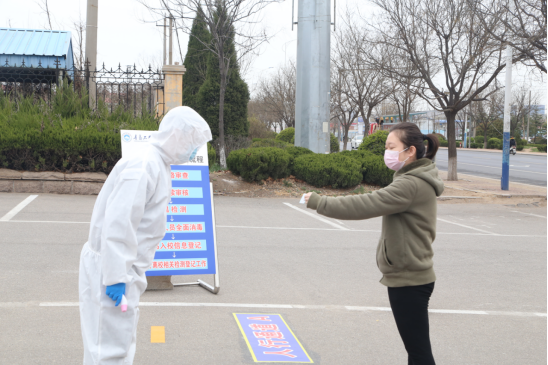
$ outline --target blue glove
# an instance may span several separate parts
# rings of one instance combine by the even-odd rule
[[[125,283],[119,283],[117,284],[111,285],[106,287],[106,295],[110,297],[113,301],[116,301],[115,307],[119,305],[122,299],[122,297],[125,293],[126,285]]]

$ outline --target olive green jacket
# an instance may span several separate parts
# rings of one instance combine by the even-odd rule
[[[369,194],[343,197],[323,197],[313,193],[308,201],[307,208],[314,209],[320,214],[342,220],[360,220],[383,216],[381,237],[377,249],[377,264],[383,276],[380,282],[389,287],[416,286],[430,283],[436,280],[432,262],[433,253],[432,244],[436,236],[437,204],[436,197],[441,195],[444,189],[444,184],[438,176],[438,170],[431,160],[424,158],[411,163],[395,173],[393,181],[389,186]]]

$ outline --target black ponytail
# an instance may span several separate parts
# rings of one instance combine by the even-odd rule
[[[390,131],[397,133],[398,137],[406,147],[414,146],[417,152],[416,153],[417,159],[426,158],[433,160],[435,157],[440,145],[439,141],[436,135],[433,134],[423,135],[419,128],[416,124],[408,122],[402,122],[393,126]],[[424,141],[427,141],[427,148],[425,148]]]

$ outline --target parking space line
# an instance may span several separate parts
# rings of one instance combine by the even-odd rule
[[[37,195],[30,195],[15,207],[7,213],[2,217],[1,216],[0,221],[8,221],[16,215],[36,198],[39,196]]]
[[[201,303],[179,302],[139,302],[139,307],[203,307],[234,308],[276,309],[302,309],[325,310],[369,311],[391,312],[391,307],[386,307],[347,306],[339,305],[301,305],[279,304],[258,304],[236,303]],[[450,314],[483,315],[516,316],[533,317],[547,317],[547,313],[533,312],[502,311],[476,310],[438,309],[429,309],[429,313]],[[79,302],[43,302],[38,304],[41,307],[77,307]],[[36,305],[36,301],[26,303],[5,303],[12,307],[26,307]],[[0,303],[0,308],[4,306]]]
[[[516,211],[511,211],[514,212],[519,213],[521,214],[533,216],[538,217],[545,219],[547,219],[547,217],[540,215],[533,214],[531,213],[527,213]]]
[[[349,229],[338,224],[321,217],[316,214],[314,214],[299,208],[289,203],[284,202],[283,204],[302,213],[312,217],[316,219],[332,226],[339,229],[340,230],[349,230]]]
[[[90,224],[90,222],[82,222],[64,221],[31,221],[13,220],[9,220],[10,223],[49,223],[47,224],[54,223],[73,224]]]
[[[165,326],[151,326],[151,343],[165,343]]]
[[[494,233],[477,228],[465,225],[458,223],[453,222],[439,218],[437,218],[437,220],[451,224],[452,224],[466,228],[476,230],[480,232],[481,232],[492,235],[500,235],[495,233]]]
[[[327,228],[318,228],[296,227],[273,227],[251,226],[231,226],[217,225],[216,228],[252,229],[271,230],[300,230],[323,231],[336,231],[340,233],[341,229]],[[534,235],[518,234],[514,235],[510,234],[506,234],[502,235],[486,231],[479,230],[487,233],[454,232],[437,232],[436,235],[458,235],[481,236],[488,236],[517,237],[542,238],[548,237],[545,235]],[[81,222],[59,221],[21,221],[11,220],[9,221],[0,221],[0,222],[13,223],[45,223],[52,224],[50,223],[71,224],[90,224],[90,222]],[[371,230],[349,229],[344,228],[344,231],[354,233],[363,232],[380,233],[380,230]],[[476,228],[464,226],[468,228],[480,230]],[[449,222],[450,223],[459,225],[460,224]]]

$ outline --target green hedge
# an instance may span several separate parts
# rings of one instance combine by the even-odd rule
[[[476,136],[474,139],[476,144],[482,144],[483,146],[484,140],[484,136]]]
[[[290,127],[283,130],[277,135],[275,139],[279,141],[283,141],[284,142],[293,144],[294,143],[295,135],[295,128],[291,127]]]
[[[363,181],[371,185],[387,186],[392,182],[394,172],[386,167],[383,156],[377,155],[367,151],[347,151],[331,154],[315,154],[306,148],[291,146],[284,149],[278,148],[251,148],[232,151],[226,160],[229,170],[249,181],[260,181],[271,177],[277,179],[285,177],[290,174],[316,187],[331,186],[335,188],[342,188],[354,186]]]
[[[448,147],[448,141],[446,140],[440,140],[440,146],[443,147]]]
[[[340,151],[340,146],[338,138],[332,133],[330,133],[330,153],[335,153]]]
[[[358,148],[358,150],[363,151],[368,151],[373,153],[377,155],[384,156],[386,141],[389,131],[380,130],[364,138],[363,142],[362,142]]]
[[[362,178],[365,183],[374,185],[378,185],[382,187],[389,185],[393,180],[394,171],[389,169],[384,162],[384,157],[372,153],[368,151],[353,150],[355,151],[344,151],[339,154],[353,158],[361,164],[361,168]]]
[[[265,148],[251,148],[232,151],[227,158],[227,166],[233,173],[241,175],[245,180],[250,182],[255,181],[261,181],[271,177],[275,179],[283,178],[289,176],[290,172],[289,167],[293,157],[281,148],[263,147]]]
[[[312,185],[318,187],[332,186],[334,188],[345,188],[358,185],[362,181],[361,164],[352,158],[337,153],[335,154],[309,154],[303,155],[295,159],[294,164],[295,176],[299,179],[303,180]]]
[[[502,140],[497,138],[490,138],[487,143],[487,148],[490,149],[502,149]]]
[[[207,145],[208,157],[209,164],[210,166],[216,163],[217,163],[217,158],[215,149],[208,141]]]
[[[111,112],[101,102],[97,111],[91,112],[87,106],[87,95],[74,92],[69,85],[55,93],[50,105],[33,97],[22,98],[15,101],[0,92],[0,167],[18,170],[75,172],[82,171],[100,171],[109,173],[121,156],[121,145],[120,130],[157,130],[158,122],[152,114],[145,113],[144,117],[133,117],[133,108],[127,113],[121,107]]]

